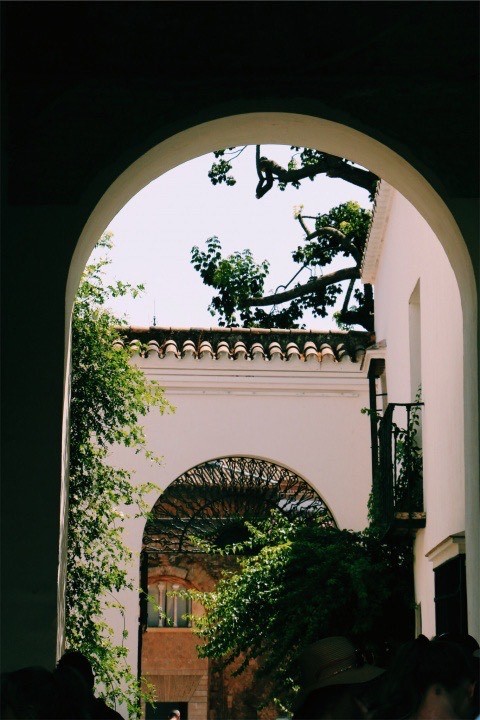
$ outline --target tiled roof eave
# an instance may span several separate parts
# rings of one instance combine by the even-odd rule
[[[129,346],[133,356],[147,360],[151,363],[157,360],[164,366],[181,360],[195,367],[207,369],[213,365],[226,369],[234,362],[237,367],[264,367],[293,370],[301,367],[303,371],[310,369],[335,370],[342,366],[342,370],[357,365],[363,358],[366,348],[372,343],[372,337],[366,332],[327,332],[288,330],[284,331],[242,328],[212,328],[208,329],[194,328],[177,329],[173,328],[130,328],[121,328],[121,338],[115,344],[118,348]]]

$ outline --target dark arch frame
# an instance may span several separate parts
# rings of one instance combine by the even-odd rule
[[[71,6],[39,6],[43,32],[38,34],[30,5],[28,18],[18,3],[3,4],[2,11],[8,11],[10,43],[6,49],[5,78],[9,92],[8,117],[10,131],[2,137],[10,145],[8,195],[3,215],[5,220],[4,267],[5,348],[17,348],[19,332],[34,307],[38,317],[48,317],[48,358],[36,363],[34,395],[18,403],[18,388],[30,374],[32,358],[29,352],[6,352],[3,406],[7,417],[4,447],[3,545],[3,660],[7,669],[32,664],[52,665],[55,660],[55,616],[59,629],[57,652],[61,654],[63,631],[62,586],[64,545],[57,551],[67,517],[60,483],[62,458],[68,454],[61,433],[64,390],[61,377],[64,366],[68,369],[68,345],[64,356],[65,286],[69,261],[78,237],[106,189],[125,168],[146,149],[193,124],[231,113],[263,110],[301,112],[330,119],[364,131],[396,151],[436,189],[458,223],[468,245],[473,268],[478,268],[477,175],[471,161],[478,138],[478,5],[451,3],[415,5],[415,35],[404,33],[413,20],[410,4],[394,6],[395,22],[387,22],[377,3],[365,4],[360,15],[369,32],[360,33],[357,20],[349,24],[349,13],[358,17],[355,5],[332,3],[320,8],[333,26],[336,13],[348,40],[340,43],[336,33],[324,34],[319,44],[274,41],[276,32],[291,40],[290,23],[272,22],[269,4],[244,4],[219,52],[212,53],[212,44],[179,42],[186,29],[197,37],[200,17],[183,18],[177,3],[156,5],[164,27],[172,15],[179,19],[181,33],[166,31],[158,44],[158,23],[151,20],[152,4],[122,4],[121,14],[113,4],[78,4],[74,23]],[[466,301],[465,327],[472,327],[465,349],[465,416],[467,484],[466,505],[478,507],[478,396],[475,377],[478,354],[476,290]],[[36,528],[37,563],[27,590],[17,570],[30,551],[29,525]],[[45,322],[29,322],[28,346],[45,348]],[[91,42],[93,54],[83,40],[95,30],[103,40],[105,29],[116,44]],[[471,608],[478,607],[478,569],[471,570]],[[416,189],[415,179],[400,172],[390,181]],[[478,525],[473,512],[470,526],[471,547],[478,547]],[[91,20],[101,7],[108,14],[107,23]],[[318,36],[318,22],[304,23],[304,31]],[[28,484],[28,478],[37,478],[39,466],[47,482]],[[449,56],[446,60],[441,38],[449,37]],[[139,29],[142,14],[147,17],[149,31]],[[223,25],[219,20],[209,26],[214,36]],[[28,630],[21,630],[27,608],[30,620]],[[382,72],[375,72],[375,58],[382,57]],[[22,53],[18,52],[17,37],[22,36]],[[195,48],[195,64],[191,62],[190,46]],[[232,43],[239,42],[239,52],[232,51]],[[22,293],[17,291],[21,269]],[[67,338],[70,306],[67,301]],[[321,6],[311,3],[312,14]],[[21,508],[22,523],[14,509]],[[145,33],[154,40],[145,44]],[[128,100],[120,107],[123,92]],[[23,502],[29,492],[32,502]]]

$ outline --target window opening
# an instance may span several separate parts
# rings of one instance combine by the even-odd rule
[[[178,583],[162,581],[157,584],[148,585],[148,597],[147,626],[151,628],[154,627],[170,627],[174,628],[191,627],[191,623],[186,616],[191,614],[191,600],[177,594],[182,590],[182,586]]]
[[[465,560],[465,554],[461,553],[434,569],[435,579],[435,609],[436,631],[437,635],[445,633],[467,634],[468,630],[467,621],[467,606]]]

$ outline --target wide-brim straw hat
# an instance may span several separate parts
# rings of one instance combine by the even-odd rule
[[[314,643],[306,648],[300,657],[300,668],[301,688],[295,702],[295,709],[300,708],[311,692],[318,689],[335,685],[364,683],[376,678],[386,671],[365,662],[362,655],[346,637],[328,637]]]

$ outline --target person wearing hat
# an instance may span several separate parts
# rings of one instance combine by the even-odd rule
[[[359,720],[366,717],[367,709],[361,698],[370,683],[383,674],[384,670],[366,662],[361,652],[345,637],[328,637],[314,643],[306,648],[300,658],[300,691],[294,704],[294,720],[346,719]]]

